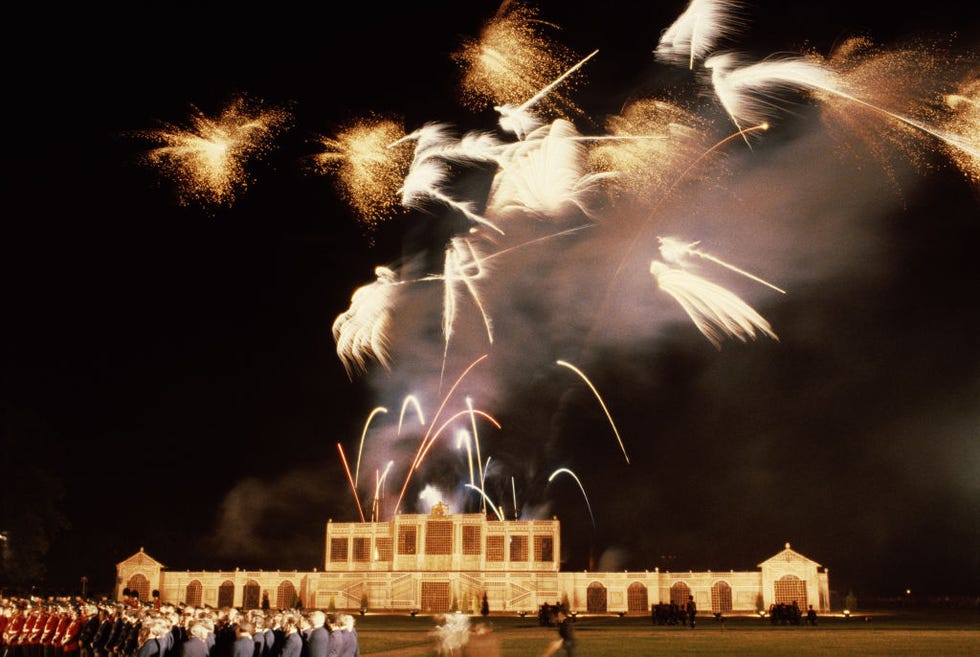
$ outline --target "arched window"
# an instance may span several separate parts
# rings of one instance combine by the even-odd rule
[[[691,594],[690,589],[686,583],[682,582],[677,582],[670,587],[670,600],[671,604],[685,605],[688,601],[689,597]]]
[[[791,605],[795,601],[801,609],[806,609],[807,605],[807,601],[806,586],[804,581],[793,575],[785,575],[774,582],[774,602],[777,604],[784,604]]]
[[[258,609],[260,605],[260,585],[254,580],[249,580],[245,585],[243,589],[243,598],[242,607],[246,610]]]
[[[594,581],[587,586],[587,611],[590,613],[605,613],[607,610],[607,590],[605,586],[598,581]]]
[[[202,602],[202,583],[198,580],[193,580],[186,586],[185,603],[190,606],[197,607],[201,606]]]
[[[140,601],[148,601],[150,598],[150,587],[148,579],[143,574],[137,573],[130,577],[127,587],[130,591],[135,593]]]
[[[286,580],[278,585],[277,594],[277,608],[284,609],[294,608],[298,600],[298,596],[294,586],[290,581]]]
[[[217,604],[219,608],[228,608],[234,606],[234,599],[235,589],[234,584],[231,580],[226,580],[219,586],[218,593],[218,599]]]
[[[648,592],[647,587],[639,582],[632,582],[627,589],[627,594],[628,612],[633,613],[645,613],[649,611]]]
[[[732,590],[730,585],[725,581],[718,581],[712,586],[711,593],[712,612],[717,613],[731,611],[733,607],[732,600]]]

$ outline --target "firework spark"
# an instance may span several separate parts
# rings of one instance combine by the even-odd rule
[[[742,59],[737,53],[723,53],[708,57],[703,65],[711,71],[711,80],[718,99],[748,144],[748,134],[745,129],[747,125],[768,124],[776,107],[774,100],[778,92],[790,89],[815,89],[842,95],[839,78],[826,64],[813,58],[792,57],[776,58],[742,66]]]
[[[397,514],[412,474],[414,472],[428,441],[432,427],[431,423],[429,431],[424,435],[415,458],[410,466],[400,493],[394,508],[393,513]],[[443,398],[432,421],[433,423],[438,419],[456,388],[475,366],[487,358],[489,354],[484,354],[472,362],[467,367],[457,379]]]
[[[354,472],[354,485],[357,486],[358,482],[358,476],[360,465],[362,451],[368,428],[371,422],[375,416],[381,413],[387,413],[387,408],[379,406],[373,409],[366,420],[363,427],[358,449],[358,454]]]
[[[614,175],[610,173],[588,173],[586,147],[575,139],[581,136],[570,121],[559,119],[549,125],[539,128],[530,134],[525,141],[516,142],[501,157],[501,167],[494,179],[486,211],[495,216],[506,216],[513,213],[526,214],[556,220],[567,214],[569,208],[577,209],[591,218],[594,214],[587,202],[589,195],[595,192],[600,182]]]
[[[701,242],[684,243],[674,238],[668,237],[659,237],[660,247],[660,252],[664,259],[675,264],[683,265],[689,256],[694,256],[708,260],[762,284],[774,290],[786,294],[784,290],[764,280],[698,249],[694,248]]]
[[[611,426],[623,453],[627,463],[629,463],[629,458],[626,452],[625,447],[610,413],[604,401],[596,388],[586,375],[580,369],[569,363],[559,359],[556,363],[571,370],[583,379],[598,400]]]
[[[944,129],[947,133],[961,135],[970,148],[951,149],[950,155],[969,179],[975,184],[980,184],[980,78],[975,78],[964,83],[957,89],[957,93],[949,94],[944,98],[953,115],[945,122]]]
[[[315,156],[316,170],[322,173],[330,173],[335,176],[336,188],[342,199],[349,203],[363,223],[373,226],[394,216],[399,206],[398,190],[408,170],[409,154],[406,150],[388,148],[389,144],[403,133],[402,125],[394,119],[372,117],[356,121],[340,130],[333,138],[319,136],[318,140],[325,150]]]
[[[616,141],[597,143],[589,152],[590,167],[595,170],[616,173],[608,179],[610,184],[633,198],[644,198],[650,201],[662,198],[665,191],[675,183],[678,171],[697,159],[709,147],[709,125],[703,118],[675,103],[654,99],[639,99],[628,104],[621,113],[608,119],[606,128],[609,135],[624,138]],[[658,135],[659,139],[636,140],[630,138],[642,135]]]
[[[567,474],[573,478],[581,491],[587,507],[593,527],[596,527],[594,516],[585,490],[579,478],[572,470],[565,468],[559,468],[550,475],[548,479],[549,484],[553,480],[560,474]]]
[[[384,367],[388,368],[388,335],[395,292],[398,283],[395,272],[388,267],[379,266],[375,268],[376,281],[358,288],[352,295],[349,309],[337,316],[331,328],[336,345],[336,351],[349,376],[353,375],[353,370],[365,371],[368,358],[373,358]]]
[[[227,104],[217,117],[209,117],[193,105],[187,127],[165,123],[161,128],[140,133],[142,137],[162,145],[145,153],[141,161],[154,167],[175,182],[178,202],[183,205],[199,202],[203,204],[232,205],[237,197],[252,181],[246,167],[249,161],[270,151],[275,137],[287,127],[293,117],[283,108],[264,107],[263,103],[238,96]]]
[[[658,45],[654,52],[657,59],[671,63],[687,62],[689,67],[693,71],[695,59],[702,58],[712,51],[720,40],[732,36],[745,22],[736,14],[743,4],[735,0],[691,0],[684,12],[667,28],[662,32]]]
[[[469,488],[474,490],[480,494],[483,502],[483,512],[485,512],[487,503],[489,503],[490,507],[494,512],[498,519],[502,521],[506,519],[493,501],[482,488],[466,483],[468,484],[464,484],[466,488]]]
[[[563,73],[531,97],[518,106],[507,103],[495,106],[494,109],[500,114],[499,125],[505,132],[515,134],[518,139],[525,139],[529,132],[537,128],[542,124],[542,120],[535,114],[531,112],[532,108],[549,94],[560,84],[577,71],[599,51],[595,50]]]
[[[720,349],[723,334],[745,340],[756,337],[756,329],[774,339],[779,340],[765,319],[738,297],[729,291],[700,277],[680,269],[674,268],[654,259],[649,268],[661,289],[678,301],[701,332],[716,348]]]
[[[399,416],[398,429],[398,433],[400,436],[404,416],[407,408],[410,403],[414,405],[420,425],[425,426],[425,421],[424,416],[418,400],[414,395],[407,395],[404,399]]]
[[[546,35],[542,28],[554,26],[538,19],[537,10],[522,2],[505,0],[494,17],[486,23],[477,40],[466,40],[459,51],[453,54],[453,59],[462,67],[461,96],[464,104],[475,109],[480,109],[490,106],[519,106],[564,73],[576,59],[570,49]],[[563,112],[574,112],[577,108],[564,96],[558,93],[549,95],[540,102],[540,114],[550,116]]]
[[[341,443],[337,442],[337,448],[339,453],[355,500],[362,523],[366,520],[363,511],[357,492],[357,488],[351,473],[348,462],[344,453]]]

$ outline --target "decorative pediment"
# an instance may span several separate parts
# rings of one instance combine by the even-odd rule
[[[775,555],[757,565],[761,568],[768,566],[784,565],[789,564],[809,564],[820,568],[820,564],[791,549],[789,541],[787,542],[784,549]]]
[[[131,556],[118,564],[120,568],[125,567],[166,568],[163,564],[157,561],[144,552],[144,550],[141,546],[140,551]]]

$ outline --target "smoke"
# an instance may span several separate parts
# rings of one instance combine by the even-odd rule
[[[873,500],[883,470],[892,475],[909,464],[893,447],[916,444],[913,427],[937,429],[950,445],[935,457],[937,471],[960,485],[965,476],[949,455],[970,451],[960,437],[976,415],[958,404],[942,430],[933,421],[960,392],[918,405],[926,384],[940,390],[943,376],[927,362],[941,352],[931,336],[947,336],[950,345],[973,344],[964,332],[919,317],[903,292],[913,288],[929,309],[943,308],[949,293],[963,294],[964,282],[911,274],[908,266],[927,249],[905,247],[908,236],[919,236],[940,175],[949,176],[943,143],[880,112],[852,112],[842,99],[806,97],[776,105],[780,117],[768,130],[744,141],[707,89],[701,88],[669,115],[668,150],[606,151],[605,163],[640,159],[639,171],[623,168],[585,196],[543,215],[526,196],[515,207],[489,201],[495,186],[472,181],[488,171],[462,168],[453,196],[478,208],[510,207],[505,214],[486,217],[506,231],[470,230],[460,214],[435,202],[427,213],[413,212],[400,261],[387,263],[401,275],[389,338],[390,368],[371,366],[362,378],[383,409],[357,446],[345,442],[365,515],[384,520],[396,513],[426,513],[437,500],[449,503],[451,512],[480,512],[485,501],[508,518],[561,517],[565,562],[578,564],[599,545],[601,569],[651,567],[678,558],[691,567],[748,567],[789,538],[805,538],[819,560],[838,549],[843,535],[884,550],[898,541],[900,520]],[[649,273],[651,260],[661,259],[659,237],[675,238],[778,287],[784,294],[710,260],[691,258],[688,271],[735,294],[769,321],[778,339],[724,340],[717,350]],[[278,505],[316,491],[313,474],[266,483],[242,482],[224,501],[220,535],[230,550],[257,546],[258,518],[276,513]],[[452,238],[466,238],[480,257],[480,274],[453,287],[456,312],[447,336],[444,254]],[[976,236],[976,226],[955,219],[958,213],[975,214],[975,200],[958,185],[959,203],[939,220],[962,236]],[[977,390],[976,346],[958,363],[946,362],[963,390]],[[583,380],[556,362],[574,363],[594,384],[623,437],[627,463],[602,407]],[[636,131],[645,127],[628,108],[595,123]],[[946,312],[976,329],[977,312],[959,297]],[[354,519],[341,479],[333,479],[331,507]],[[828,530],[843,499],[865,505],[862,512]],[[399,413],[409,395],[420,401],[425,421]],[[560,467],[579,474],[585,494],[568,478],[549,478]],[[962,252],[950,272],[977,272]],[[574,160],[582,177],[596,173],[587,159]],[[904,90],[906,106],[915,106],[921,88]],[[471,432],[471,450],[461,448],[456,431]],[[924,385],[894,383],[920,376]],[[918,358],[919,374],[902,361]],[[657,532],[644,521],[658,518]]]

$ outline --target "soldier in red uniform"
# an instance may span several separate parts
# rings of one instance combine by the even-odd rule
[[[79,641],[82,627],[85,619],[80,608],[74,607],[69,611],[67,625],[60,639],[61,653],[63,657],[77,657],[80,648]]]
[[[20,635],[27,619],[24,609],[17,607],[13,609],[2,635],[2,643],[3,645],[1,657],[20,657],[21,652],[19,645]]]
[[[40,636],[46,623],[47,617],[46,611],[42,605],[36,604],[32,609],[28,616],[20,636],[20,645],[22,649],[22,657],[41,657],[39,647]]]
[[[48,613],[38,639],[38,643],[42,657],[54,657],[54,653],[52,648],[52,644],[62,619],[61,609],[57,605],[51,604],[48,608]]]

